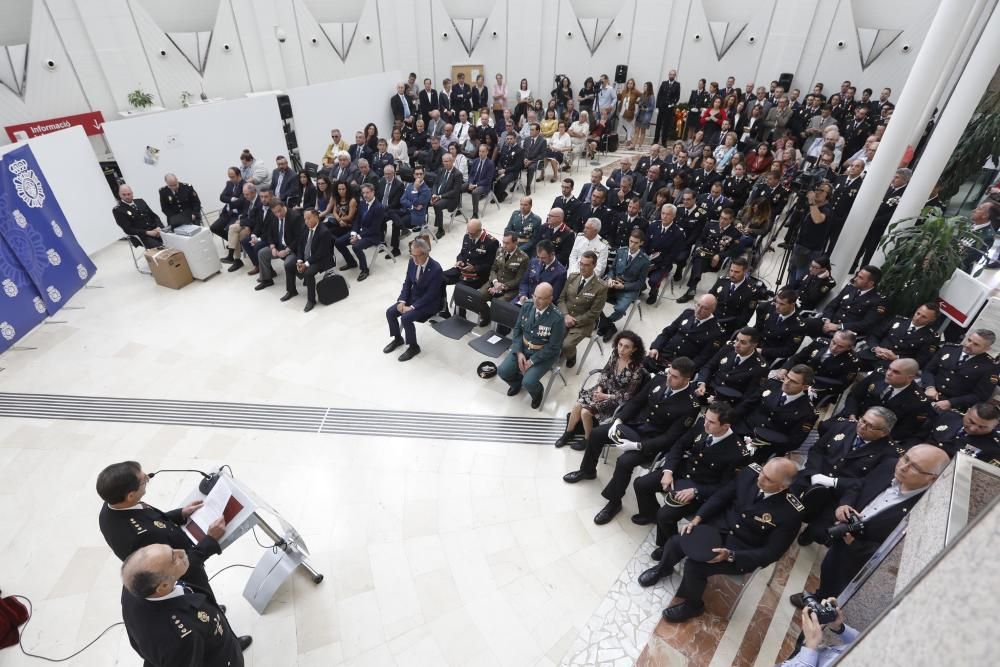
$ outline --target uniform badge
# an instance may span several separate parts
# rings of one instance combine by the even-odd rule
[[[805,511],[804,505],[800,501],[798,497],[791,493],[787,493],[786,498],[791,505],[799,512]]]
[[[197,616],[198,620],[204,623],[209,622],[210,618],[206,612],[202,611],[198,611]]]
[[[772,515],[769,513],[764,513],[760,516],[754,516],[754,519],[759,522],[773,527],[775,526]]]
[[[762,392],[762,397],[766,398],[767,397],[773,392],[769,389]]]
[[[876,307],[876,311],[880,314],[884,314],[886,311],[886,309],[884,305],[880,305]]]
[[[758,473],[762,472],[762,467],[760,464],[756,463],[751,463],[748,467]]]
[[[892,329],[898,329],[900,325],[900,323],[898,322],[896,322],[892,325]]]
[[[842,441],[845,437],[846,436],[842,433],[835,435],[833,439],[835,441]]]
[[[126,209],[126,212],[128,216],[132,216],[133,214],[132,210],[130,209]]]
[[[153,522],[153,525],[157,528],[161,529],[165,529],[167,527],[165,523],[161,521],[158,520]]]
[[[943,424],[938,426],[934,429],[938,432],[942,432],[947,430],[948,426]]]
[[[946,360],[950,357],[950,353],[946,353],[941,357],[942,361],[945,360]]]
[[[717,293],[721,294],[723,290],[723,287],[721,286],[719,286],[716,290]]]
[[[686,319],[681,322],[681,326],[683,326],[687,324],[688,320]]]
[[[723,365],[727,363],[728,361],[728,357],[724,357],[720,362],[721,365]]]
[[[998,384],[998,380],[1000,380],[997,375],[991,375],[990,378],[990,382],[995,385]]]
[[[813,357],[815,357],[818,353],[819,352],[818,350],[814,350],[810,356]]]
[[[820,288],[821,293],[825,293],[829,291],[830,287],[826,285],[825,285]]]
[[[844,300],[848,299],[850,295],[849,294],[845,294],[842,298],[842,300]]]

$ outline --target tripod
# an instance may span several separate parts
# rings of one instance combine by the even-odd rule
[[[762,248],[757,260],[757,266],[753,268],[756,274],[767,253],[773,251],[775,245],[783,230],[787,228],[786,247],[783,252],[779,265],[779,272],[774,284],[776,289],[782,284],[787,270],[793,248],[797,239],[799,225],[791,226],[790,221],[794,213],[799,211],[801,198],[798,192],[793,192],[790,196],[786,205],[776,219],[774,224],[762,244]]]

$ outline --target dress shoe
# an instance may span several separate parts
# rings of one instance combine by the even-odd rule
[[[594,523],[598,525],[604,525],[610,522],[622,509],[622,505],[620,501],[610,501],[594,517]]]
[[[398,358],[399,362],[404,362],[409,360],[413,358],[419,354],[421,350],[418,345],[410,345]]]
[[[227,609],[226,605],[221,605],[220,603],[219,607],[223,614],[225,614],[227,610]]]
[[[445,230],[443,229],[439,229],[436,234],[435,237],[437,239],[442,239],[445,234]]]
[[[570,443],[573,438],[573,434],[569,432],[565,432],[555,441],[554,445],[557,449],[565,446]]]
[[[226,270],[229,272],[233,272],[237,271],[243,267],[244,263],[240,260],[233,260],[231,266]]]
[[[610,342],[614,337],[618,331],[617,327],[613,324],[609,324],[608,328],[605,331],[602,336],[602,340],[605,342]]]
[[[645,301],[649,305],[655,305],[657,301],[658,295],[657,290],[653,290]]]
[[[359,274],[356,281],[360,282],[366,280],[369,276],[369,271],[367,270],[362,270]]]
[[[650,557],[653,560],[657,562],[661,560],[663,553],[663,547],[657,547],[651,552]]]
[[[537,409],[542,405],[543,395],[540,391],[537,395],[531,395],[531,403],[530,405],[531,409]]]
[[[248,271],[248,275],[256,275],[260,273],[259,267],[255,267]]]
[[[507,396],[514,396],[519,393],[521,389],[521,385],[511,385],[507,391]]]
[[[394,257],[398,257],[401,255],[401,251],[397,248],[393,248],[391,252],[391,256]]]
[[[383,348],[383,352],[387,354],[392,352],[404,344],[404,340],[401,338],[394,338]]]
[[[230,251],[228,255],[228,256],[221,258],[220,261],[225,264],[230,264],[234,262],[234,255],[232,251]]]
[[[678,303],[685,303],[689,302],[693,300],[695,296],[695,291],[690,289],[679,298],[677,300]]]
[[[265,281],[261,281],[253,288],[257,291],[259,291],[274,285],[274,282],[271,280],[267,280]]]
[[[352,263],[350,264],[345,264],[338,267],[338,270],[342,272],[345,271],[354,269],[358,267],[358,263]]]
[[[314,309],[314,308],[316,304],[314,301],[307,301],[306,305],[304,307],[304,312],[309,312]]]
[[[632,523],[641,526],[652,524],[655,520],[646,516],[642,514],[636,514],[631,517]]]
[[[792,605],[798,609],[803,609],[805,606],[804,594],[800,592],[792,595],[789,597],[789,601]]]
[[[673,282],[677,282],[681,280],[683,276],[683,266],[680,266],[675,269],[673,276]]]
[[[587,472],[580,470],[575,470],[563,476],[563,481],[567,483],[573,484],[583,480],[592,480],[597,478],[596,472]]]
[[[480,316],[477,323],[477,327],[488,327],[491,323],[491,319],[487,317]]]
[[[664,620],[673,623],[679,623],[704,614],[704,604],[700,601],[685,601],[685,602],[675,605],[664,610],[662,614]]]
[[[566,358],[565,365],[568,368],[573,368],[576,364],[576,357],[575,356],[573,357]]]
[[[589,439],[585,438],[579,441],[575,441],[570,444],[571,449],[575,451],[582,451],[586,450],[589,444]]]
[[[437,313],[437,316],[441,318],[442,319],[448,319],[452,316],[451,315],[450,311],[447,309],[443,309]]]
[[[247,650],[246,649],[250,647],[253,642],[252,636],[248,635],[238,637],[238,641],[242,652]]]
[[[297,296],[297,292],[287,292],[279,299],[281,302],[285,302]]]
[[[639,575],[638,580],[639,585],[643,587],[649,587],[656,584],[665,576],[662,572],[660,566],[657,565],[644,571]]]
[[[400,238],[404,238],[408,236],[412,233],[410,229],[403,227],[405,228],[401,228],[399,234]]]

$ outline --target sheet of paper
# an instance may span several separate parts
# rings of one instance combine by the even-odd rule
[[[219,477],[209,494],[203,500],[203,505],[191,515],[184,529],[195,543],[199,542],[207,532],[210,525],[220,517],[226,516],[227,524],[245,507],[233,495],[233,491],[227,480],[223,477]]]
[[[491,344],[496,344],[502,341],[504,339],[500,336],[495,334],[488,338],[487,342]]]

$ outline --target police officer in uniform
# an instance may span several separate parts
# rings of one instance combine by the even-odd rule
[[[607,231],[612,227],[611,223],[615,214],[606,204],[609,192],[602,186],[598,185],[591,188],[589,198],[585,204],[582,200],[575,210],[575,220],[570,224],[573,229],[582,229],[587,220],[591,218],[598,218],[602,224],[602,236],[606,237]]]
[[[711,188],[714,183],[722,181],[723,175],[716,171],[716,162],[714,156],[706,156],[702,162],[702,167],[696,169],[691,172],[688,184],[698,195],[704,195],[710,192]]]
[[[835,179],[830,205],[831,209],[831,218],[826,253],[831,254],[833,250],[856,198],[864,179],[862,174],[865,164],[863,160],[852,160],[846,166],[846,173]]]
[[[709,188],[709,193],[701,195],[696,199],[698,206],[704,210],[709,220],[720,220],[722,210],[729,208],[733,208],[734,204],[730,198],[723,196],[722,191],[722,181],[714,181]]]
[[[768,364],[791,356],[798,350],[806,334],[806,325],[796,308],[797,292],[791,289],[783,288],[777,292],[772,301],[758,306],[755,322],[755,327],[760,335],[759,351],[761,355]]]
[[[571,227],[577,222],[576,211],[581,204],[580,200],[573,195],[573,191],[575,184],[573,179],[567,177],[562,180],[561,185],[561,194],[554,199],[551,208],[558,208],[564,211],[565,215],[565,219]],[[578,232],[582,231],[582,226],[580,230],[573,229]]]
[[[877,210],[861,247],[851,267],[851,272],[859,263],[863,265],[870,262],[879,242],[883,236],[891,218],[903,195],[912,174],[912,170],[905,168],[899,168],[884,196],[881,204]]]
[[[796,365],[786,372],[783,380],[776,379],[768,380],[760,394],[736,407],[742,418],[734,425],[734,430],[741,436],[753,437],[760,445],[755,455],[758,460],[765,459],[773,453],[781,455],[799,448],[815,424],[816,416],[813,405],[808,395],[808,389],[813,384],[814,376],[812,369],[805,365]]]
[[[175,174],[169,173],[164,176],[165,186],[159,189],[160,206],[169,226],[176,227],[189,224],[200,225],[201,202],[197,193],[190,184],[179,182]]]
[[[945,344],[925,368],[921,378],[925,393],[933,402],[934,409],[942,412],[953,409],[963,410],[979,402],[989,400],[995,390],[998,380],[997,362],[987,353],[996,340],[995,332],[987,329],[977,329],[967,335],[961,345]]]
[[[751,463],[731,482],[708,499],[684,528],[683,535],[675,535],[665,543],[659,563],[639,576],[640,586],[651,586],[671,572],[685,557],[681,542],[695,527],[703,523],[721,532],[721,544],[712,550],[716,555],[707,563],[686,559],[682,579],[675,595],[685,601],[669,607],[663,611],[663,618],[669,622],[682,622],[704,613],[703,595],[709,576],[748,573],[777,561],[785,552],[795,538],[801,524],[802,502],[788,489],[797,471],[795,463],[785,457],[775,457],[762,466]]]
[[[143,199],[135,199],[131,186],[123,184],[119,186],[119,202],[113,209],[113,215],[116,223],[126,234],[137,237],[145,248],[158,248],[163,246],[161,231],[165,231],[162,221],[150,208]],[[131,243],[135,244],[134,238]]]
[[[499,245],[498,241],[482,228],[481,220],[472,217],[467,224],[467,233],[463,238],[461,249],[456,259],[454,266],[444,271],[442,289],[447,285],[453,285],[460,282],[474,289],[480,289],[487,281],[497,253]],[[446,308],[439,314],[443,317],[450,317],[450,312]],[[443,301],[448,302],[446,297]]]
[[[686,244],[690,247],[701,237],[709,218],[706,211],[697,205],[695,192],[690,189],[685,189],[682,194],[681,206],[677,210],[676,221],[685,231]]]
[[[724,335],[714,315],[718,303],[714,295],[706,294],[699,298],[694,307],[684,311],[654,339],[647,352],[647,357],[642,364],[651,373],[659,372],[669,364],[671,360],[677,357],[690,357],[698,369],[720,349],[724,340]]]
[[[777,171],[768,171],[763,178],[759,178],[751,192],[748,201],[752,202],[758,199],[764,199],[768,201],[770,208],[772,221],[781,213],[787,202],[790,192],[781,182],[780,175]]]
[[[836,286],[836,281],[831,274],[829,257],[824,255],[811,260],[808,272],[798,281],[787,286],[796,290],[798,294],[798,304],[804,310],[813,310],[826,299],[831,290]]]
[[[762,283],[749,275],[749,262],[743,257],[738,257],[729,264],[728,276],[719,278],[709,292],[716,297],[718,304],[715,312],[720,327],[727,338],[735,330],[747,324],[756,309],[760,299],[766,296],[766,289]]]
[[[522,387],[526,388],[531,398],[531,405],[534,410],[541,405],[543,394],[541,379],[558,361],[566,331],[563,315],[553,303],[553,286],[543,281],[535,287],[532,300],[524,303],[512,334],[512,342],[509,353],[498,369],[498,375],[509,385],[508,396],[513,396],[519,393]]]
[[[517,296],[520,284],[528,268],[529,258],[527,254],[518,247],[516,234],[512,231],[504,231],[502,244],[496,253],[490,272],[488,280],[480,287],[480,293],[485,302],[497,298],[507,301],[511,301]],[[489,308],[484,313],[480,315],[479,326],[487,326],[490,321]]]
[[[242,667],[244,663],[242,653],[253,643],[250,636],[237,637],[223,611],[203,589],[182,580],[188,567],[187,553],[182,550],[173,550],[166,544],[152,544],[144,547],[130,556],[122,567],[122,616],[130,643],[148,667]]]
[[[742,164],[732,167],[732,174],[722,181],[722,191],[725,196],[733,201],[734,208],[741,209],[745,204],[748,198],[752,185],[751,181],[745,176],[745,170]]]
[[[579,262],[579,272],[570,274],[558,302],[559,310],[564,313],[564,320],[566,328],[566,334],[562,344],[562,353],[566,359],[566,366],[571,369],[576,363],[576,349],[580,342],[590,337],[601,314],[607,298],[607,287],[596,274],[598,256],[595,252],[588,250],[581,255]]]
[[[629,201],[626,210],[616,215],[611,224],[611,230],[605,230],[602,224],[601,235],[606,239],[611,250],[609,254],[609,265],[613,264],[615,250],[628,245],[628,241],[633,229],[641,229],[645,235],[649,223],[641,216],[641,199],[634,198]]]
[[[588,442],[579,469],[564,475],[563,480],[569,484],[595,479],[597,463],[604,445],[613,444],[623,452],[617,459],[612,477],[601,493],[609,502],[593,519],[597,525],[609,523],[622,508],[622,498],[626,494],[635,466],[649,466],[661,452],[665,452],[694,422],[700,410],[700,405],[693,392],[695,386],[690,382],[696,370],[692,360],[683,356],[674,359],[666,373],[655,376],[632,398],[621,407],[613,423],[595,427]]]
[[[532,211],[532,197],[525,196],[520,199],[519,210],[512,213],[505,230],[513,232],[517,238],[521,249],[530,255],[539,238],[542,224],[540,217]]]
[[[886,312],[886,300],[876,289],[881,276],[881,269],[867,264],[857,271],[850,284],[844,287],[838,295],[825,306],[820,317],[813,317],[808,320],[809,332],[813,337],[832,334],[839,330],[848,329],[861,336],[865,336],[874,331],[881,322]]]
[[[688,251],[685,231],[676,221],[677,206],[667,203],[661,207],[659,224],[649,224],[645,249],[650,258],[651,264],[648,280],[650,293],[646,301],[648,305],[654,305],[657,300],[661,283],[669,276],[675,265],[682,270]]]
[[[522,147],[518,143],[516,134],[508,130],[505,142],[501,148],[496,164],[497,178],[493,189],[498,201],[503,202],[508,196],[507,187],[520,178],[520,173],[524,167],[524,155]]]
[[[182,508],[164,512],[142,501],[150,478],[136,461],[127,461],[107,466],[97,477],[96,490],[104,502],[99,515],[99,525],[106,542],[118,558],[123,561],[140,548],[152,544],[164,544],[173,549],[183,550],[187,554],[190,565],[185,576],[186,580],[199,586],[214,602],[214,598],[203,563],[210,555],[222,553],[218,540],[225,532],[225,523],[221,518],[209,526],[207,533],[195,546],[182,528],[189,516],[202,506],[202,501],[196,501]]]
[[[951,457],[959,451],[1000,467],[1000,434],[997,429],[1000,424],[1000,408],[990,403],[983,402],[975,405],[967,409],[964,414],[954,410],[942,413],[937,418],[927,441],[945,450]]]
[[[817,395],[824,396],[839,394],[854,380],[858,370],[858,362],[853,350],[857,338],[852,331],[844,330],[836,333],[828,339],[818,338],[787,360],[778,373],[779,377],[783,376],[782,372],[802,363],[813,369],[815,377],[814,389]]]
[[[647,474],[637,478],[633,484],[638,504],[638,513],[630,520],[638,525],[646,525],[655,521],[657,525],[656,542],[658,549],[653,554],[653,560],[659,560],[664,543],[677,532],[677,522],[692,515],[704,502],[733,478],[740,467],[749,463],[750,450],[731,428],[733,413],[731,406],[727,402],[717,401],[710,404],[704,416],[666,451],[658,455]],[[656,497],[657,493],[666,493],[666,503],[660,508]]]
[[[940,344],[940,338],[933,326],[941,309],[936,302],[929,302],[918,307],[912,317],[897,316],[887,320],[867,337],[868,347],[859,354],[863,369],[883,370],[892,360],[904,357],[914,359],[920,366],[926,366],[937,352]]]
[[[760,339],[757,330],[751,327],[744,327],[735,334],[732,341],[724,345],[697,373],[695,394],[703,400],[712,397],[734,403],[739,403],[760,391],[767,375],[768,364],[760,355],[756,349]]]
[[[855,385],[848,394],[837,418],[855,419],[871,407],[880,406],[891,410],[897,417],[891,436],[894,442],[917,440],[922,441],[928,432],[934,414],[929,401],[915,381],[919,377],[920,368],[915,360],[907,358],[898,358],[889,364],[881,378],[878,373],[873,373]]]

